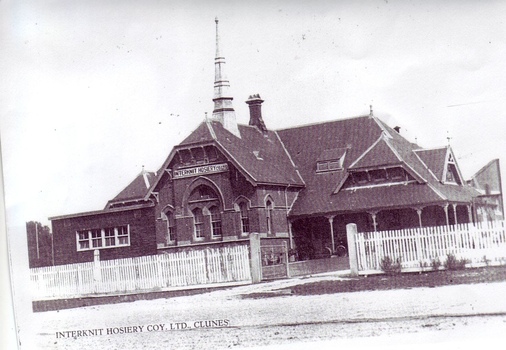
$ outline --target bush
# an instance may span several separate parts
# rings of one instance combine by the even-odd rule
[[[383,271],[387,274],[390,275],[399,274],[401,271],[401,259],[397,258],[395,262],[388,256],[385,256],[381,261],[380,266]]]
[[[434,258],[436,259],[432,259],[431,266],[432,266],[432,270],[436,271],[439,270],[440,266],[442,265],[440,260],[438,259],[440,258]]]
[[[463,258],[459,259],[458,259],[451,253],[447,255],[447,259],[445,263],[445,268],[449,270],[460,270],[465,268],[465,264],[467,263],[467,260]]]

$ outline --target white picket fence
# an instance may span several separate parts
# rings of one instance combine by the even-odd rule
[[[408,229],[391,231],[368,232],[355,234],[355,243],[357,255],[359,273],[363,274],[381,272],[381,262],[387,255],[394,263],[399,259],[403,271],[415,271],[430,270],[435,260],[439,260],[443,267],[450,253],[458,259],[466,259],[469,266],[497,265],[506,264],[506,234],[504,221],[500,221],[481,225],[464,224],[457,225]]]
[[[100,294],[113,294],[131,292],[178,289],[189,286],[203,286],[216,283],[250,281],[251,277],[249,261],[249,248],[246,244],[216,248],[210,248],[130,258],[83,263],[36,268],[31,269],[31,285],[34,300],[71,297],[79,297]]]

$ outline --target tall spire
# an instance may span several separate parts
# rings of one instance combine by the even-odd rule
[[[230,96],[230,84],[225,73],[225,58],[221,56],[219,46],[219,31],[218,27],[219,21],[217,17],[215,18],[216,28],[216,45],[215,68],[214,95],[213,99],[214,103],[214,109],[212,115],[212,119],[221,122],[224,128],[228,130],[236,136],[240,137],[240,134],[237,125],[235,113],[232,103],[233,97]]]

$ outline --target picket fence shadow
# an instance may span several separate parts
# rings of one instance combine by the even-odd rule
[[[33,300],[42,300],[58,298],[65,298],[161,290],[182,289],[186,287],[192,287],[231,282],[246,282],[251,281],[251,277],[249,261],[249,247],[245,245],[229,246],[174,252],[148,256],[64,265],[35,268],[31,269],[30,275]]]
[[[358,270],[360,274],[365,274],[382,272],[381,265],[382,260],[388,256],[392,262],[400,262],[402,271],[420,271],[429,270],[439,263],[443,267],[449,255],[453,255],[457,260],[466,260],[466,266],[502,265],[506,263],[506,234],[504,221],[491,222],[493,223],[475,225],[471,224],[463,224],[448,226],[429,227],[387,231],[355,233],[355,245],[357,256]]]

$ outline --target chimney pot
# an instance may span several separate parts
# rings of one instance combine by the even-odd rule
[[[256,126],[262,133],[266,133],[267,129],[263,120],[261,110],[261,106],[264,101],[261,98],[259,94],[254,94],[249,96],[248,100],[246,102],[249,106],[250,111],[250,115],[249,126]]]

